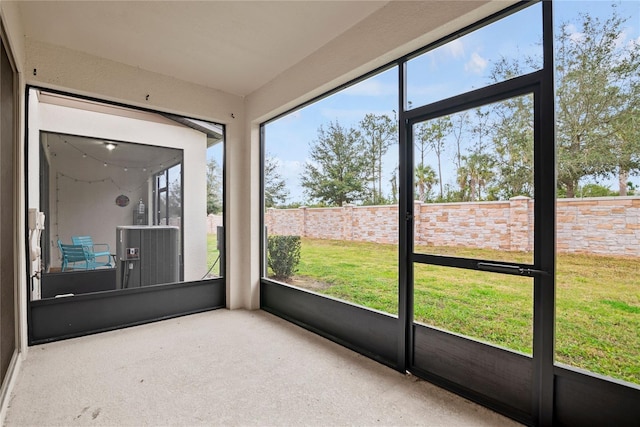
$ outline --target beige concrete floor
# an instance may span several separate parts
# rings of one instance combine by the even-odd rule
[[[517,423],[414,377],[404,375],[265,312],[216,310],[209,312],[30,348],[12,393],[5,422],[6,426],[101,425],[124,426],[154,425],[255,425],[278,426],[298,425],[321,426],[361,425],[482,426],[511,426]]]

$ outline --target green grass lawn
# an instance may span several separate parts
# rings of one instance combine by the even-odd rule
[[[556,306],[556,361],[640,384],[640,280],[637,273],[638,260],[629,258],[563,254],[557,257]],[[414,316],[416,321],[441,328],[531,355],[532,337],[532,278],[415,264]],[[390,245],[307,239],[302,240],[302,254],[298,272],[290,283],[324,294],[393,314],[397,314],[397,246]],[[501,252],[481,249],[437,248],[439,254],[451,253],[455,255],[483,259],[505,259]],[[510,253],[509,260],[530,260],[530,254]]]
[[[209,269],[214,263],[218,259],[219,253],[217,249],[217,234],[207,234],[207,269]],[[217,263],[208,275],[213,276],[219,276],[220,267],[220,263],[219,259]]]

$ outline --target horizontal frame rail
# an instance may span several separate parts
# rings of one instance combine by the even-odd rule
[[[142,324],[173,317],[225,307],[226,301],[225,280],[221,278],[194,282],[186,282],[120,290],[90,293],[68,297],[45,299],[30,302],[29,345],[44,343]]]

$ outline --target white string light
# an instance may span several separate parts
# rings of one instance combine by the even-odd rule
[[[126,188],[120,186],[110,177],[102,179],[94,180],[87,180],[79,179],[63,173],[58,171],[57,176],[62,177],[75,181],[73,182],[91,184],[108,182],[112,183],[115,187],[121,191],[132,193],[140,190],[147,185],[147,179],[140,185],[136,188],[132,189]]]
[[[59,230],[59,217],[60,177],[64,177],[77,183],[83,183],[90,184],[110,182],[114,186],[120,191],[129,193],[129,194],[140,191],[148,185],[148,181],[146,178],[143,183],[134,189],[124,188],[117,184],[111,177],[97,180],[87,180],[79,179],[57,171],[56,176],[56,188],[55,215],[56,219],[54,225],[57,239],[60,239]],[[89,154],[85,152],[68,141],[64,140],[64,143],[69,145],[81,154],[83,159],[89,158],[100,163],[105,167],[113,166],[124,169],[124,171],[128,171],[129,169],[152,173],[163,170],[166,161],[158,164],[147,165],[140,168],[133,168],[129,165],[113,163]],[[174,164],[178,164],[182,162],[182,152],[171,159],[167,163]],[[47,148],[51,149],[48,143]],[[55,153],[51,154],[55,157]]]
[[[127,164],[120,164],[108,161],[92,155],[88,154],[73,144],[65,140],[63,140],[64,143],[70,146],[80,153],[82,154],[82,158],[90,158],[96,161],[103,163],[103,166],[106,167],[112,166],[120,168],[127,170],[139,170],[146,173],[148,169],[152,173],[157,167],[160,170],[162,170],[166,161],[158,164],[154,164],[148,165],[138,168],[134,168]],[[171,164],[176,164],[182,162],[182,152],[174,157],[168,162]]]
[[[59,209],[60,187],[60,178],[63,177],[78,183],[94,184],[99,183],[105,183],[109,182],[115,186],[120,192],[126,192],[130,194],[141,190],[148,185],[146,179],[141,185],[134,189],[129,189],[119,186],[111,177],[97,180],[87,180],[79,179],[57,171],[56,176],[55,218],[55,223],[53,224],[52,229],[55,227],[56,235],[56,240],[60,238],[59,231]]]

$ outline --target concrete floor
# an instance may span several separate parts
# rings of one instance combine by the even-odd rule
[[[217,310],[209,312],[30,348],[11,397],[5,422],[6,426],[145,425],[315,425],[319,426],[352,425],[509,426],[518,424],[471,402],[410,376],[406,376],[263,311]]]

